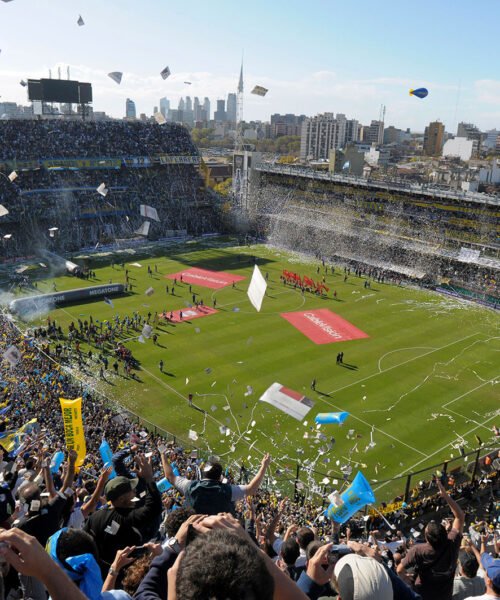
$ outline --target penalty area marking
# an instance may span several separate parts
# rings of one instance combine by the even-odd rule
[[[415,350],[419,349],[428,350],[435,350],[435,348],[433,347],[404,347],[406,348],[401,348],[393,350],[390,351],[386,353],[379,359],[378,363],[378,367],[379,373],[383,372],[383,371],[381,367],[381,362],[388,356],[392,354],[397,352],[401,352],[407,350]]]
[[[356,381],[336,389],[329,392],[328,395],[331,395],[339,392],[343,390],[359,384],[372,378],[388,372],[399,367],[429,355],[433,353],[444,349],[448,347],[466,340],[472,337],[479,335],[478,333],[474,333],[459,339],[455,341],[445,345],[441,347],[436,348],[416,357],[412,358],[388,368],[383,371],[374,373]]]

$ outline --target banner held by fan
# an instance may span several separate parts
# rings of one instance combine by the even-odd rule
[[[66,399],[61,397],[60,401],[64,426],[66,445],[68,450],[74,449],[77,454],[76,466],[77,470],[83,465],[86,454],[86,445],[84,432],[81,406],[82,404],[82,397],[72,400]]]

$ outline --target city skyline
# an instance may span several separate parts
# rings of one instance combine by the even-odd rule
[[[71,8],[62,0],[16,0],[0,4],[0,54],[1,100],[26,104],[26,91],[18,84],[22,78],[47,76],[50,67],[54,78],[60,65],[64,77],[69,64],[72,78],[93,83],[94,109],[121,118],[126,98],[135,99],[138,113],[150,114],[161,98],[166,96],[174,107],[185,95],[211,98],[212,104],[237,90],[242,53],[244,48],[245,96],[244,120],[268,121],[272,113],[314,115],[325,112],[346,113],[366,125],[378,118],[381,103],[387,106],[386,124],[422,132],[428,123],[439,119],[451,133],[460,121],[473,122],[483,130],[500,127],[500,79],[488,57],[494,55],[496,34],[500,5],[493,0],[479,0],[473,7],[461,0],[451,10],[427,0],[403,8],[395,1],[383,3],[374,13],[372,3],[362,0],[353,8],[335,1],[314,0],[309,8],[297,1],[267,5],[260,0],[238,9],[225,0],[209,7],[197,0],[183,7],[169,7],[157,0],[145,0],[140,6],[131,0],[74,2]],[[408,89],[423,86],[429,88],[429,96],[423,100],[409,96]],[[488,15],[477,31],[469,27],[470,21],[482,12]],[[254,85],[263,85],[270,90],[265,98],[249,94]],[[123,70],[123,81],[119,86],[107,77],[108,71]],[[173,74],[163,81],[159,73],[168,64]],[[76,24],[80,13],[85,21],[83,28]]]

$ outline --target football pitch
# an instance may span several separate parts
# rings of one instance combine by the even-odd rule
[[[207,454],[217,454],[225,464],[256,465],[267,450],[274,457],[272,479],[276,485],[294,478],[297,463],[301,464],[301,479],[320,484],[323,478],[342,480],[341,468],[348,464],[368,477],[379,501],[388,500],[404,487],[404,480],[387,484],[386,480],[459,456],[459,445],[467,451],[477,448],[476,434],[484,441],[493,441],[492,425],[499,425],[500,318],[493,310],[414,288],[371,282],[371,289],[364,288],[365,279],[351,274],[345,282],[343,268],[324,275],[330,291],[327,299],[286,286],[279,280],[283,269],[319,280],[325,271],[321,263],[264,246],[230,246],[193,243],[162,250],[153,256],[123,254],[134,291],[112,299],[114,308],[100,300],[54,310],[49,316],[67,331],[69,323],[90,318],[104,321],[138,312],[142,315],[190,309],[193,295],[218,312],[170,324],[160,320],[157,345],[150,339],[141,344],[138,332],[123,333],[123,340],[140,364],[136,380],[113,374],[111,358],[105,381],[99,379],[97,362],[92,362],[93,386],[105,395]],[[330,343],[315,343],[281,314],[328,309],[368,336]],[[70,289],[90,285],[126,282],[120,258],[112,267],[109,257],[89,264],[96,272],[96,279],[85,281],[67,276],[39,281],[39,292]],[[310,398],[315,405],[301,422],[258,399],[275,382]],[[236,283],[215,289],[178,281],[172,296],[170,275],[192,267],[245,277]],[[262,273],[269,276],[267,293],[260,314],[251,306],[247,294],[255,257]],[[316,427],[313,419],[318,412],[347,411],[350,415],[343,426],[333,424]],[[343,364],[336,364],[337,353],[344,352]],[[197,434],[197,441],[187,439],[190,430]],[[194,407],[190,407],[186,398],[192,393]],[[307,465],[318,473],[306,475]],[[328,482],[328,491],[339,486]],[[44,318],[30,324],[47,323]],[[144,294],[152,286],[154,294]]]

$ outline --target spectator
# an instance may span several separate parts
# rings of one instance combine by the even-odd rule
[[[161,496],[153,479],[153,474],[151,463],[140,454],[136,458],[138,478],[143,480],[145,487],[144,505],[136,509],[134,501],[135,489],[139,480],[132,480],[119,476],[109,481],[105,489],[106,498],[111,504],[111,508],[100,510],[90,516],[85,525],[84,529],[92,535],[96,542],[99,554],[99,559],[103,576],[106,575],[117,551],[128,546],[139,545],[143,543],[143,534],[153,520],[161,515],[162,511]]]
[[[248,485],[233,485],[221,482],[222,466],[218,461],[212,458],[207,461],[203,468],[204,478],[199,481],[190,481],[184,477],[174,475],[173,471],[164,454],[162,456],[165,474],[170,483],[176,487],[186,498],[186,504],[191,507],[199,514],[213,515],[224,512],[235,513],[235,502],[249,496],[256,494],[264,477],[271,457],[267,453],[262,460],[259,471]]]
[[[429,522],[424,531],[426,543],[413,546],[398,567],[397,571],[400,576],[409,581],[407,569],[414,568],[416,573],[415,586],[416,591],[422,595],[423,600],[452,600],[453,582],[462,535],[465,517],[464,513],[457,503],[447,494],[440,480],[435,480],[442,497],[447,503],[454,515],[454,519],[451,531],[447,534],[443,525],[435,522]]]
[[[485,592],[485,586],[484,581],[481,577],[477,575],[479,564],[469,546],[469,549],[461,549],[458,558],[459,576],[454,578],[453,587],[453,600],[463,600],[470,596],[479,596]]]

